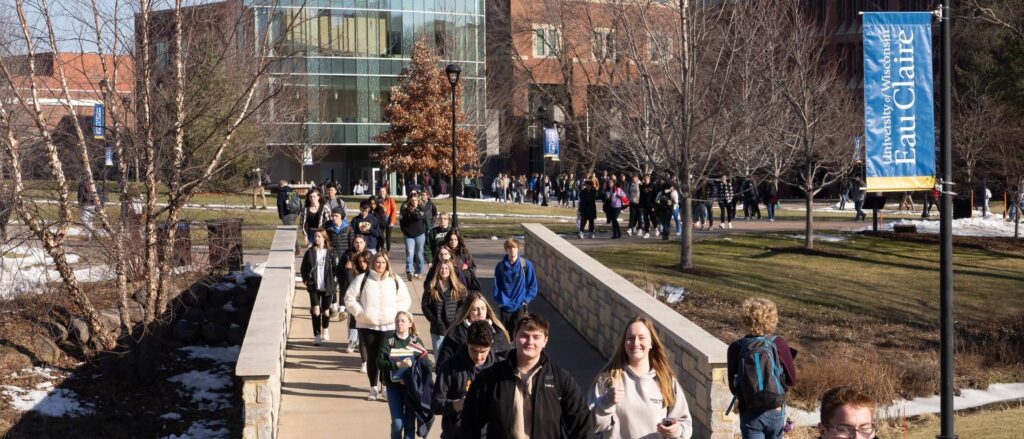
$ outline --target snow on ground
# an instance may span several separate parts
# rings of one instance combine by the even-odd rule
[[[21,293],[31,291],[49,282],[60,280],[60,276],[56,269],[52,258],[40,247],[20,245],[9,248],[0,248],[0,299],[9,298]],[[82,267],[74,270],[75,275],[79,282],[95,282],[114,278],[113,270],[107,265]],[[81,257],[75,254],[68,253],[66,257],[69,264],[77,264],[81,262]]]
[[[34,389],[26,389],[21,387],[8,385],[0,386],[0,392],[9,398],[12,407],[18,411],[35,411],[46,416],[57,417],[72,417],[93,414],[93,409],[90,405],[79,400],[76,393],[67,389],[55,389],[52,382],[48,381],[36,385]]]
[[[161,419],[168,420],[179,420],[183,417],[179,414],[174,412],[170,412],[160,416]]]
[[[196,403],[199,410],[209,411],[216,410],[227,406],[232,385],[232,381],[226,370],[222,367],[211,371],[192,371],[170,377],[168,381],[180,384],[184,390],[179,390],[183,394],[190,394],[194,403]]]
[[[1024,383],[1007,383],[1003,384],[991,384],[987,390],[962,389],[960,396],[954,397],[954,410],[961,410],[979,407],[1006,401],[1016,401],[1024,399]],[[894,419],[904,415],[908,417],[931,413],[940,413],[940,396],[936,395],[929,397],[920,397],[909,401],[905,400],[899,400],[890,405],[879,410],[880,416],[886,419]],[[790,407],[786,407],[787,415],[799,426],[809,426],[816,425],[819,421],[819,409],[809,412]]]
[[[815,233],[813,238],[817,241],[830,242],[841,242],[846,241],[850,238],[848,236],[840,235],[829,234],[819,233]],[[785,237],[792,238],[798,240],[805,240],[807,235],[801,234],[794,234],[792,235],[784,235]]]
[[[180,435],[169,435],[163,439],[212,439],[225,438],[229,437],[229,429],[225,427],[223,421],[199,421],[190,425],[189,429]]]
[[[1014,223],[1005,221],[1000,215],[990,215],[984,219],[979,216],[972,218],[957,219],[953,221],[953,234],[959,236],[1000,237],[1013,237],[1014,231]],[[938,234],[940,222],[936,220],[898,220],[891,222],[885,222],[881,228],[886,231],[892,231],[894,225],[916,225],[918,233]],[[867,227],[862,230],[871,230],[871,227]],[[1022,224],[1022,232],[1024,232],[1024,224]]]
[[[216,347],[194,346],[188,346],[179,349],[179,351],[185,354],[188,358],[195,359],[207,359],[215,361],[219,363],[236,363],[240,350],[240,346]]]

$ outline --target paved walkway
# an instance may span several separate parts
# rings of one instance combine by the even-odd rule
[[[280,437],[306,439],[337,437],[387,438],[390,422],[387,405],[384,401],[366,402],[369,384],[365,374],[359,373],[360,361],[358,353],[348,354],[341,351],[347,342],[347,323],[331,322],[331,340],[318,347],[312,345],[312,335],[307,294],[299,282],[293,304],[293,314],[287,347],[279,431]],[[581,335],[552,308],[542,296],[531,305],[531,310],[551,320],[551,337],[546,350],[553,362],[569,369],[581,387],[588,387],[606,360],[583,339]],[[481,240],[470,240],[469,244],[478,265],[478,276],[488,296],[492,290],[493,268],[504,254],[501,241]],[[429,346],[431,338],[426,335],[429,327],[422,314],[419,306],[423,282],[407,283],[413,298],[412,311],[416,318],[417,327],[425,334],[421,336]],[[393,247],[392,265],[398,272],[404,272],[404,246],[399,244]],[[440,438],[440,419],[437,419],[428,438]]]

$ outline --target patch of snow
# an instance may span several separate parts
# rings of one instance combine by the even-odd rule
[[[822,234],[815,234],[814,237],[816,241],[831,242],[841,242],[846,241],[850,238],[842,235]],[[799,240],[805,240],[807,235],[801,234],[795,234],[793,235],[784,235],[787,237]]]
[[[3,394],[9,397],[13,408],[18,411],[34,411],[50,417],[70,417],[88,415],[93,413],[92,407],[88,404],[79,401],[76,393],[67,389],[54,389],[52,383],[48,382],[37,386],[37,390],[30,390],[15,386],[5,385],[0,387]]]
[[[661,287],[659,291],[659,295],[665,297],[666,303],[670,304],[674,304],[682,300],[686,292],[684,288],[676,286],[666,284]]]
[[[953,234],[957,236],[1000,237],[1012,237],[1014,232],[1014,223],[1003,220],[1000,215],[990,215],[985,218],[966,218],[953,220]],[[941,221],[935,220],[908,220],[902,219],[896,221],[884,223],[879,229],[892,232],[894,225],[915,225],[918,233],[938,234]],[[867,231],[872,230],[870,226],[861,230]],[[1024,230],[1024,224],[1021,229]]]
[[[991,384],[987,390],[962,389],[960,396],[954,397],[954,410],[962,410],[979,407],[1001,402],[1019,400],[1024,399],[1024,383],[1003,383],[1001,384]],[[908,416],[915,416],[932,413],[940,413],[940,396],[936,395],[929,397],[921,397],[910,400],[898,400],[886,407],[881,407],[879,411],[881,419],[894,419],[904,415]],[[799,426],[809,426],[816,425],[820,418],[820,408],[810,412],[787,407],[787,415]]]
[[[29,371],[47,380],[55,380],[64,376],[60,372],[52,368],[48,367],[42,367],[36,366],[31,369],[25,369],[25,371]]]
[[[177,413],[171,412],[160,416],[161,419],[170,420],[178,420],[182,419],[182,416]]]
[[[234,312],[238,310],[233,306],[232,302],[226,302],[222,307],[222,309],[226,312]]]
[[[48,283],[60,280],[60,276],[51,257],[40,247],[20,245],[0,252],[0,298],[11,298],[17,295],[35,290]],[[76,277],[80,282],[92,282],[110,279],[114,279],[114,273],[107,265],[74,269]],[[69,253],[65,256],[68,264],[75,264],[81,262],[81,257],[75,254]],[[7,257],[2,255],[9,254],[14,256]]]
[[[188,346],[177,350],[185,353],[190,359],[207,359],[222,363],[228,363],[232,364],[237,362],[240,350],[239,346],[220,347]]]
[[[228,393],[218,391],[231,388],[232,383],[230,377],[225,373],[219,371],[192,371],[171,377],[167,380],[180,384],[184,390],[180,392],[185,395],[189,394],[199,410],[208,411],[220,410],[228,405]]]
[[[266,264],[265,262],[254,266],[249,262],[246,262],[242,270],[242,274],[245,278],[258,277],[262,277],[265,270]]]
[[[180,435],[169,435],[163,439],[216,439],[229,437],[229,431],[221,421],[199,421],[190,425],[189,429]]]

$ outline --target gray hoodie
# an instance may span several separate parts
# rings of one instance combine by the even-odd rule
[[[663,407],[663,398],[653,369],[642,376],[638,376],[626,366],[622,375],[625,387],[624,401],[617,405],[613,405],[606,373],[600,374],[588,395],[588,405],[591,407],[597,432],[604,432],[604,438],[609,439],[621,438],[626,439],[663,439],[656,426],[665,418],[676,418],[680,427],[676,438],[689,439],[692,434],[692,421],[684,393],[678,382],[674,380],[675,405],[667,409]]]

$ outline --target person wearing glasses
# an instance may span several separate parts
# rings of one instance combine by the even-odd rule
[[[835,387],[825,392],[822,397],[820,407],[820,417],[821,421],[818,425],[819,439],[876,439],[877,428],[873,422],[873,417],[876,407],[872,398],[857,390],[847,387]]]

